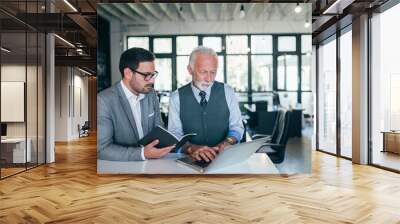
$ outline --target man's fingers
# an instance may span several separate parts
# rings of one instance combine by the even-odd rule
[[[211,151],[204,151],[205,156],[210,160],[213,160],[214,158],[213,154],[211,153],[209,152]]]
[[[195,156],[196,161],[197,160],[201,160],[200,154],[196,153]]]
[[[203,153],[200,153],[201,158],[207,162],[209,162],[210,161],[206,154],[204,153],[206,152],[201,152]]]
[[[151,148],[155,146],[159,143],[159,140],[157,139],[153,141],[146,146],[149,146]]]
[[[209,148],[207,151],[211,153],[214,157],[218,154],[216,152],[213,148]]]

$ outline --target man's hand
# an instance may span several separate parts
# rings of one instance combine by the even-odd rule
[[[236,143],[236,139],[232,137],[229,137],[217,145],[212,148],[215,148],[218,153],[222,152],[225,148],[232,145]]]
[[[222,152],[225,148],[231,145],[232,144],[227,143],[229,142],[224,141],[222,142],[217,145],[213,147],[218,153]]]
[[[175,146],[175,145],[170,146],[162,148],[159,149],[155,147],[159,142],[159,140],[155,140],[145,146],[143,150],[144,150],[144,157],[150,159],[155,159],[160,158],[164,156],[170,152]]]
[[[189,145],[187,149],[188,154],[194,159],[197,160],[204,160],[207,162],[211,161],[216,158],[217,152],[216,154],[216,149],[208,147],[209,146],[195,145]]]

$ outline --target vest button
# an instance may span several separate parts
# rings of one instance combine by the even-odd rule
[[[206,115],[208,113],[204,112],[203,111],[203,115]]]

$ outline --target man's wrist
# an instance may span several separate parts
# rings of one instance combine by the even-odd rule
[[[224,141],[225,142],[229,144],[229,145],[233,145],[237,143],[237,142],[236,138],[235,138],[231,136],[227,137]]]

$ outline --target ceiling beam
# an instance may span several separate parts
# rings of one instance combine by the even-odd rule
[[[196,8],[194,3],[190,3],[190,10],[192,14],[193,18],[193,20],[196,20],[194,21],[198,20]]]
[[[97,31],[82,15],[78,14],[68,14],[67,16],[83,29],[91,38],[96,39],[97,35]]]
[[[154,3],[142,3],[143,8],[144,8],[155,18],[157,19],[155,20],[162,21],[162,16],[154,9],[153,4],[156,4]]]
[[[234,19],[240,17],[238,16],[239,14],[240,7],[242,3],[236,3],[234,8],[232,12],[232,17],[233,21]]]
[[[150,21],[149,17],[143,11],[144,10],[139,9],[138,5],[140,4],[138,3],[125,3],[127,4],[123,4],[124,8],[125,8],[129,11],[133,12],[138,15],[141,19],[146,21]]]
[[[168,7],[169,5],[170,4],[160,3],[158,4],[159,6],[163,11],[170,21],[173,21],[174,19],[174,17],[170,11]]]
[[[179,16],[182,21],[186,21],[186,18],[183,12],[183,7],[181,3],[173,3],[175,6],[177,10],[177,12]]]
[[[226,12],[227,5],[226,3],[222,3],[220,6],[219,20],[225,20],[224,15],[225,10]]]
[[[119,19],[120,21],[124,21],[131,20],[131,18],[126,16],[123,14],[121,14],[120,10],[118,10],[112,5],[114,4],[103,4],[102,6],[104,10],[105,10],[112,15],[115,19]]]

